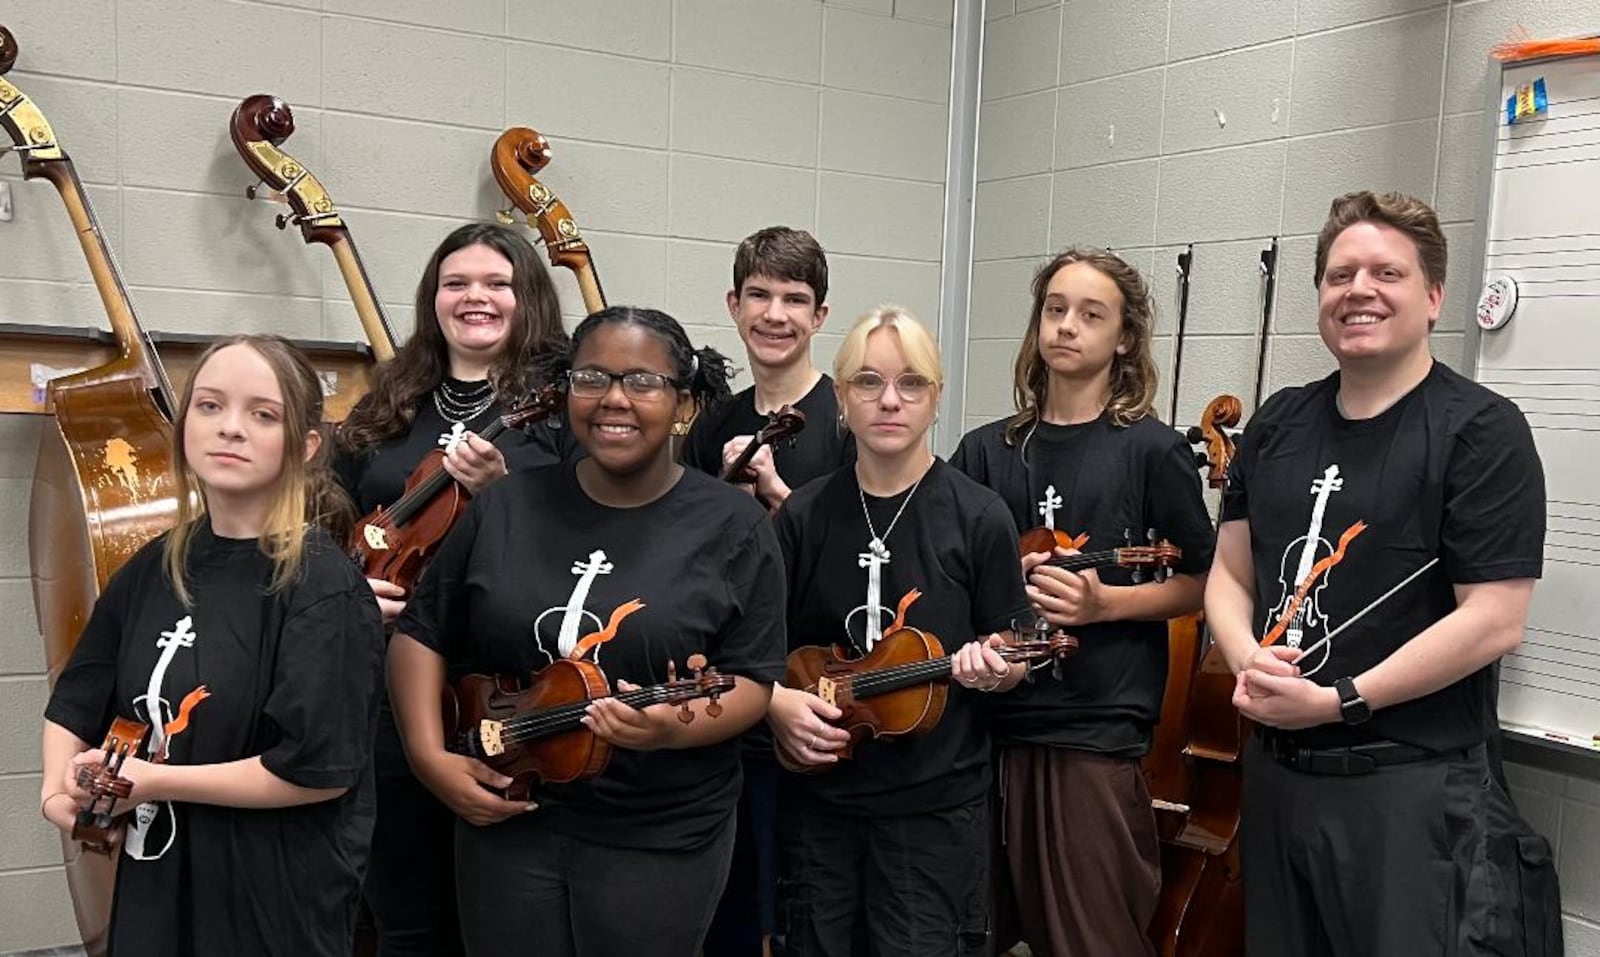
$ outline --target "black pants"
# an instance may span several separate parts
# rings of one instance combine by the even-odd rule
[[[983,797],[955,808],[888,817],[856,817],[832,813],[795,801],[782,803],[779,817],[780,882],[779,905],[784,957],[939,957],[983,954],[987,947],[988,801]],[[866,941],[865,953],[857,942]]]
[[[378,933],[378,957],[458,957],[463,953],[456,909],[453,842],[455,815],[411,775],[391,712],[386,705],[380,711],[375,759],[377,810],[368,872],[362,889]]]
[[[758,957],[762,952],[762,938],[776,933],[777,863],[777,807],[779,782],[783,773],[775,762],[747,756],[743,759],[744,781],[737,817],[737,833],[728,880],[705,940],[702,951],[703,957]]]
[[[1310,775],[1280,765],[1253,737],[1245,756],[1241,852],[1246,905],[1247,952],[1253,957],[1361,957],[1390,954],[1411,957],[1550,957],[1561,953],[1559,894],[1549,844],[1522,821],[1510,799],[1491,774],[1483,746],[1350,777]]]
[[[538,810],[482,829],[459,821],[456,836],[457,879],[466,952],[475,957],[533,955],[540,957],[695,957],[726,879],[736,831],[733,815],[710,843],[690,851],[652,851],[606,846],[555,833],[537,823]]]

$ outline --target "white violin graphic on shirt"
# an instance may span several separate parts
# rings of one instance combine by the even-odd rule
[[[150,729],[148,752],[154,762],[164,760],[168,751],[171,735],[179,732],[186,725],[187,711],[206,695],[203,686],[185,698],[183,705],[175,712],[169,700],[160,693],[167,672],[180,649],[193,647],[196,639],[190,615],[177,620],[173,630],[161,632],[155,644],[162,650],[149,677],[145,693],[134,698],[132,703],[135,713]],[[137,807],[127,833],[125,852],[136,860],[157,860],[174,845],[177,833],[177,820],[170,802],[147,802]],[[148,846],[152,828],[163,819],[167,824],[166,840],[158,850]]]
[[[578,577],[566,604],[545,609],[533,622],[533,633],[540,652],[552,663],[558,658],[583,658],[593,651],[592,660],[598,664],[599,646],[615,636],[622,619],[645,607],[643,601],[631,600],[614,609],[605,623],[594,613],[587,610],[585,606],[597,576],[612,574],[615,567],[607,558],[605,551],[596,549],[589,554],[586,561],[574,561],[570,572]],[[554,655],[546,650],[539,630],[543,622],[558,612],[561,616]],[[593,629],[580,636],[587,623]]]
[[[1329,497],[1343,488],[1344,480],[1339,477],[1339,467],[1335,464],[1329,466],[1320,478],[1312,482],[1311,491],[1315,498],[1307,534],[1289,543],[1283,554],[1279,580],[1282,597],[1267,616],[1268,630],[1262,641],[1263,646],[1271,645],[1281,637],[1289,648],[1301,648],[1307,634],[1326,634],[1329,618],[1323,608],[1322,592],[1327,587],[1329,570],[1343,560],[1348,546],[1367,526],[1361,520],[1346,529],[1335,546],[1322,536],[1322,526]],[[1315,671],[1326,662],[1331,647],[1325,640],[1314,642],[1311,647],[1320,650],[1319,660],[1304,662],[1303,667]],[[1298,557],[1293,577],[1289,576],[1289,559],[1298,550]]]

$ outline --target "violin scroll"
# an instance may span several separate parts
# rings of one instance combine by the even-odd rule
[[[127,758],[135,755],[143,745],[150,730],[148,725],[130,719],[118,717],[113,722],[101,746],[105,756],[103,763],[96,766],[83,766],[78,770],[77,783],[91,793],[90,804],[79,811],[72,832],[72,839],[81,843],[86,850],[109,854],[117,844],[123,816],[112,814],[117,801],[129,799],[132,792],[132,782],[121,776],[120,771]]]
[[[501,417],[501,421],[506,429],[516,429],[542,420],[560,411],[565,402],[565,393],[554,385],[545,385],[539,389],[524,403]]]
[[[696,653],[689,656],[686,663],[693,677],[680,680],[677,675],[676,663],[669,659],[667,663],[667,682],[661,689],[664,702],[679,704],[678,720],[685,724],[691,723],[695,717],[689,706],[691,700],[702,697],[708,699],[706,714],[714,719],[720,716],[724,710],[719,700],[722,694],[732,690],[736,683],[735,676],[720,674],[715,667],[709,665],[704,654]]]
[[[590,250],[573,216],[563,201],[534,175],[550,162],[550,147],[543,135],[529,127],[510,127],[497,138],[491,150],[490,165],[496,181],[515,208],[521,211],[538,232],[553,266],[571,269],[577,275],[585,306],[591,313],[605,308],[606,300],[593,266]]]
[[[19,52],[17,43],[13,34],[5,26],[0,26],[0,75],[9,72],[15,63]]]

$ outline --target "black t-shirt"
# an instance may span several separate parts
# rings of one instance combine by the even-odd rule
[[[428,452],[445,448],[455,430],[454,424],[439,413],[430,393],[418,400],[416,417],[408,431],[367,448],[352,450],[341,447],[334,464],[337,477],[364,517],[380,505],[388,506],[403,495],[406,481]],[[493,441],[505,458],[509,472],[524,471],[573,457],[576,446],[562,416],[554,416],[524,428],[504,431]],[[478,416],[463,423],[463,430],[481,434],[497,417],[509,411],[497,401]],[[466,389],[476,384],[450,380]]]
[[[1513,403],[1436,362],[1423,383],[1371,420],[1346,420],[1336,408],[1339,375],[1277,393],[1252,418],[1230,467],[1222,520],[1249,519],[1255,582],[1256,636],[1261,639],[1280,617],[1286,592],[1305,579],[1300,566],[1331,556],[1348,534],[1344,557],[1317,580],[1302,608],[1300,647],[1307,648],[1437,556],[1436,565],[1301,662],[1302,671],[1323,686],[1369,669],[1457,607],[1452,585],[1541,576],[1546,503],[1542,467],[1525,419]],[[1487,667],[1432,694],[1377,711],[1369,723],[1354,728],[1332,723],[1299,734],[1309,747],[1336,746],[1379,737],[1444,751],[1481,742],[1493,719],[1493,667]]]
[[[1190,447],[1175,431],[1149,415],[1121,428],[1106,415],[1076,426],[1039,423],[1023,443],[1008,447],[1004,441],[1005,420],[990,423],[965,435],[950,463],[983,485],[999,491],[1020,528],[1043,526],[1047,498],[1053,528],[1089,536],[1083,551],[1096,551],[1145,542],[1148,529],[1182,549],[1176,573],[1195,574],[1209,569],[1214,547],[1214,535]],[[1078,652],[1062,666],[1059,680],[1045,667],[1014,691],[985,702],[985,711],[999,739],[1074,748],[1131,757],[1141,756],[1149,750],[1152,728],[1159,718],[1168,670],[1167,623],[1163,621],[1096,622],[1066,630],[1081,640]],[[1099,580],[1114,587],[1134,584],[1130,568],[1098,568]]]
[[[611,508],[592,501],[577,482],[573,461],[509,476],[475,498],[427,570],[397,628],[446,658],[452,678],[471,672],[524,677],[568,653],[573,642],[615,625],[614,636],[588,652],[614,686],[619,678],[643,685],[664,682],[669,659],[686,676],[688,656],[701,652],[717,670],[769,684],[783,677],[784,578],[781,556],[765,512],[748,494],[687,468],[676,486],[654,502],[634,508]],[[689,850],[713,839],[734,809],[740,785],[737,738],[702,748],[640,752],[616,747],[603,774],[588,780],[538,789],[539,810],[508,822],[511,827],[538,826],[603,844],[655,850]]]
[[[288,782],[307,788],[348,788],[339,799],[293,807],[254,810],[166,801],[135,810],[117,870],[109,948],[116,956],[155,955],[267,954],[294,957],[348,955],[374,818],[372,754],[376,698],[382,678],[383,627],[371,591],[345,556],[319,528],[309,534],[301,577],[282,592],[267,595],[273,565],[253,540],[218,539],[203,521],[192,542],[188,583],[195,607],[182,607],[162,569],[164,536],[146,545],[110,579],[47,706],[45,716],[98,748],[114,715],[152,722],[146,703],[155,694],[162,726],[189,708],[187,726],[167,737],[170,765],[224,763],[258,755],[267,769]]]
[[[890,555],[880,567],[879,626],[885,632],[912,591],[921,591],[905,608],[904,624],[935,635],[947,654],[980,636],[1010,628],[1015,617],[1029,615],[1018,561],[1016,529],[999,497],[937,459],[916,488],[889,498],[864,497],[875,529]],[[840,645],[854,655],[867,653],[870,571],[864,558],[871,540],[854,467],[846,467],[793,493],[774,519],[789,574],[789,647]],[[989,740],[977,721],[975,699],[983,695],[952,682],[942,720],[927,734],[888,740],[870,739],[856,749],[853,757],[817,773],[790,776],[788,786],[812,800],[844,813],[880,815],[953,807],[981,797],[988,784]]]
[[[823,374],[817,383],[794,407],[806,416],[805,426],[796,436],[772,444],[775,469],[791,490],[855,461],[854,436],[839,427],[837,402],[832,378]],[[753,435],[767,424],[768,416],[756,412],[755,391],[753,385],[697,416],[685,440],[682,460],[686,466],[719,477],[723,469],[722,450],[727,441],[740,435]]]

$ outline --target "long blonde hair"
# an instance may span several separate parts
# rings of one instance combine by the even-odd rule
[[[186,579],[187,562],[194,535],[206,511],[205,488],[188,463],[184,435],[196,379],[201,369],[217,352],[235,345],[248,346],[271,367],[283,397],[283,460],[273,500],[258,547],[273,561],[274,570],[268,591],[278,592],[296,579],[303,564],[308,523],[324,525],[341,541],[355,519],[353,504],[335,481],[329,465],[332,446],[322,422],[323,410],[321,383],[306,357],[287,340],[272,334],[235,335],[214,343],[201,356],[183,392],[174,427],[173,467],[178,507],[177,522],[164,543],[164,569],[177,595],[186,607],[193,605]],[[313,431],[324,437],[318,450],[308,462],[303,452]]]
[[[1049,369],[1039,350],[1040,324],[1050,282],[1060,270],[1074,263],[1085,263],[1112,280],[1123,297],[1121,342],[1127,349],[1113,358],[1110,376],[1110,396],[1106,407],[1115,426],[1126,426],[1150,413],[1156,396],[1158,374],[1152,350],[1154,306],[1148,285],[1137,269],[1109,250],[1073,246],[1055,257],[1037,271],[1032,282],[1033,302],[1031,316],[1014,365],[1014,399],[1017,410],[1005,427],[1005,440],[1008,445],[1016,444],[1023,431],[1038,420],[1048,387]]]

